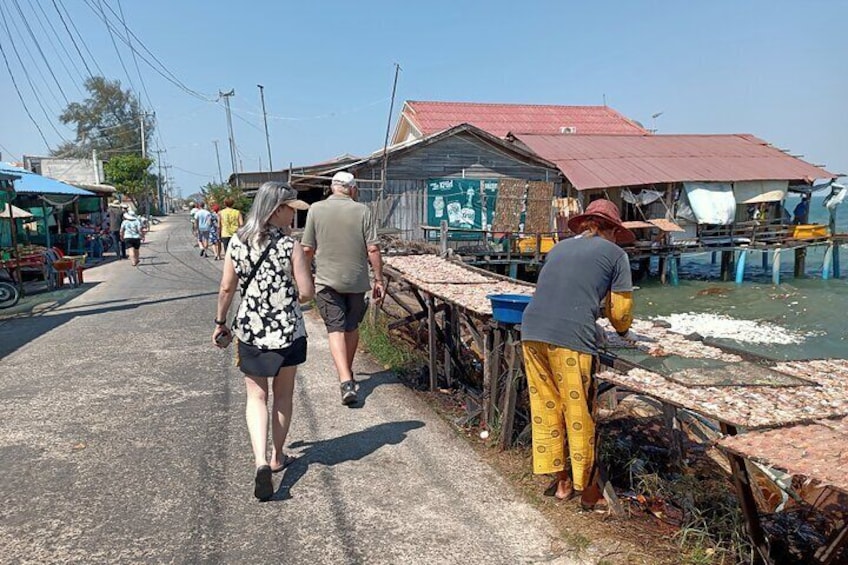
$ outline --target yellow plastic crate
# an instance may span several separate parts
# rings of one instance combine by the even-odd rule
[[[535,253],[536,249],[536,237],[526,237],[524,238],[520,238],[517,242],[518,251],[522,253]],[[546,236],[541,238],[540,245],[540,253],[549,253],[553,247],[557,242],[555,238],[551,236]]]
[[[793,237],[796,239],[808,239],[825,238],[828,234],[827,226],[819,224],[803,224],[794,226]]]

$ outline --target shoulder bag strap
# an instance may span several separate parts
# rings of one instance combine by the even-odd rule
[[[271,238],[269,243],[253,267],[253,268],[248,276],[241,285],[241,291],[243,295],[257,274],[259,268],[264,262],[269,254],[271,249],[277,244],[280,238],[275,236]]]

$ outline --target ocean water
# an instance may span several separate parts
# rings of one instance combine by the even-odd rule
[[[643,319],[682,313],[715,314],[737,320],[757,321],[766,330],[771,327],[783,328],[796,337],[797,343],[755,343],[743,335],[736,339],[720,339],[731,345],[776,359],[795,359],[837,357],[848,359],[848,251],[848,245],[843,245],[840,252],[842,279],[821,280],[824,247],[807,250],[806,277],[797,279],[793,276],[794,252],[782,252],[781,285],[771,285],[771,272],[761,270],[761,253],[749,253],[744,283],[719,282],[719,266],[710,264],[710,254],[684,258],[680,271],[681,281],[678,287],[664,286],[654,279],[641,283],[635,295],[635,316]],[[809,222],[828,224],[828,213],[822,204],[823,196],[812,198]],[[844,203],[837,212],[837,231],[848,234],[848,203]],[[786,207],[791,211],[798,199],[788,198]],[[706,315],[702,334],[706,335],[711,329]]]

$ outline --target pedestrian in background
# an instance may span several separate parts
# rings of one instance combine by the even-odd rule
[[[245,224],[232,238],[225,259],[212,340],[217,347],[227,347],[231,334],[225,321],[237,288],[241,290],[241,301],[231,330],[237,339],[237,364],[243,373],[247,396],[246,419],[255,461],[254,496],[260,500],[268,500],[273,494],[272,473],[282,470],[291,460],[283,451],[292,415],[292,401],[297,365],[305,363],[307,352],[307,334],[299,302],[311,299],[314,293],[311,269],[302,247],[289,233],[295,210],[306,210],[310,205],[297,199],[297,192],[285,183],[266,182],[259,188]],[[272,447],[270,463],[266,453],[267,443],[269,378],[273,378],[272,433]]]
[[[583,214],[569,218],[568,228],[578,236],[557,243],[547,256],[539,277],[535,293],[523,315],[521,331],[531,410],[533,470],[535,474],[557,474],[546,494],[565,500],[579,493],[583,509],[591,509],[603,503],[597,479],[596,453],[594,373],[599,339],[604,335],[597,331],[596,320],[601,317],[601,303],[605,302],[606,316],[620,335],[626,335],[632,322],[632,284],[629,260],[625,251],[615,243],[633,242],[635,236],[622,225],[618,208],[609,200],[601,199],[591,203]],[[570,458],[571,474],[565,467]]]
[[[200,208],[200,203],[198,202],[192,204],[190,210],[190,219],[191,225],[192,235],[193,241],[194,239],[193,247],[199,247],[198,233],[197,226],[196,215]]]
[[[200,256],[205,257],[207,256],[212,218],[212,213],[206,209],[206,203],[202,201],[198,203],[198,210],[195,215],[195,219],[197,227],[197,237],[200,248]]]
[[[232,197],[228,197],[224,199],[224,208],[220,211],[221,239],[224,253],[226,253],[230,240],[237,231],[244,223],[242,213],[238,210],[233,208],[235,201]]]
[[[132,266],[138,266],[140,259],[140,251],[143,235],[143,227],[141,222],[134,211],[128,210],[124,215],[120,230],[120,239],[128,251]]]
[[[209,245],[211,245],[215,253],[214,259],[217,261],[222,259],[221,239],[220,230],[220,218],[219,213],[220,207],[216,204],[212,204],[211,221],[209,233]]]
[[[127,259],[127,254],[126,246],[120,236],[124,213],[128,210],[128,206],[122,203],[118,200],[114,200],[110,205],[108,209],[109,215],[109,229],[115,241],[115,251],[117,259]]]
[[[367,207],[356,201],[357,188],[354,176],[346,171],[334,174],[331,184],[332,193],[328,199],[314,204],[309,211],[301,241],[307,256],[315,259],[316,275],[316,304],[327,328],[330,349],[340,383],[341,400],[344,405],[354,404],[357,400],[353,369],[354,360],[359,340],[359,326],[364,317],[366,309],[365,293],[372,289],[369,279],[369,263],[373,271],[373,298],[382,301],[383,290],[382,260],[374,221]]]

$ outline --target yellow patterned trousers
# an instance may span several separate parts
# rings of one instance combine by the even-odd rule
[[[540,342],[524,341],[522,344],[530,398],[532,425],[533,469],[535,474],[550,474],[565,470],[565,449],[567,445],[570,457],[574,490],[582,491],[588,486],[595,459],[595,425],[593,417],[594,389],[592,380],[593,356]]]

